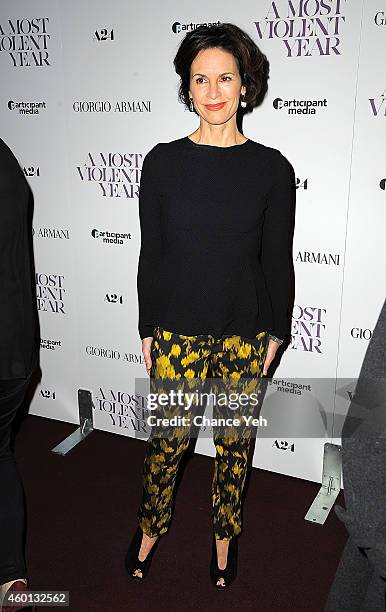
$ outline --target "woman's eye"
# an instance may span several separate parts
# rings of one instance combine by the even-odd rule
[[[203,82],[203,78],[202,77],[198,77],[195,82],[198,83],[199,83]],[[232,80],[230,76],[226,76],[221,78],[223,79],[221,80],[228,80],[226,79]]]

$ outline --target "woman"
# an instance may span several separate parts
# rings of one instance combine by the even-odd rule
[[[267,91],[268,62],[249,36],[235,25],[225,23],[214,27],[201,26],[185,36],[173,61],[181,80],[179,94],[182,101],[200,117],[200,125],[192,134],[167,143],[159,143],[148,152],[143,163],[139,199],[141,243],[138,271],[139,331],[146,368],[153,380],[206,379],[210,367],[213,376],[227,380],[256,379],[266,374],[278,348],[288,334],[290,326],[289,303],[291,264],[292,215],[294,208],[294,179],[292,167],[280,152],[245,137],[237,128],[237,115],[258,105]],[[180,457],[188,445],[188,432],[175,429],[174,435],[150,436],[146,444],[143,497],[138,513],[139,526],[128,550],[126,566],[131,576],[141,579],[145,577],[160,537],[166,533],[170,525],[172,494]],[[241,496],[246,474],[250,439],[214,436],[216,454],[212,493],[214,533],[210,573],[214,585],[219,588],[227,587],[236,575],[237,536],[241,533]]]

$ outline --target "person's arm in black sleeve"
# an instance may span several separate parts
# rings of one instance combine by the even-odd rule
[[[141,339],[153,336],[152,303],[157,298],[154,291],[155,283],[156,266],[160,259],[162,248],[160,225],[161,213],[161,199],[159,191],[159,182],[160,178],[157,161],[159,153],[159,143],[145,155],[142,166],[139,193],[139,214],[141,237],[141,241],[137,277],[138,307],[138,330]]]
[[[275,158],[273,183],[267,197],[267,207],[265,211],[262,239],[261,263],[271,303],[273,318],[273,324],[268,333],[282,340],[290,333],[290,318],[289,309],[292,249],[293,220],[295,199],[295,178],[292,166],[279,151],[276,160]]]

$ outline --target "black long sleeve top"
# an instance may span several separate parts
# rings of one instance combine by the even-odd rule
[[[32,222],[33,206],[32,195],[23,172],[15,156],[5,142],[0,137],[0,380],[8,379],[25,378],[34,370],[38,363],[40,329],[37,309],[32,240]]]
[[[295,196],[295,179],[292,166],[280,151],[249,139],[242,144],[225,147],[195,143],[187,136],[167,143],[157,143],[146,155],[143,161],[139,193],[139,214],[141,237],[137,279],[139,316],[138,329],[140,338],[152,336],[154,325],[182,335],[210,334],[216,337],[235,334],[251,339],[264,330],[282,339],[290,332],[289,300],[292,259],[291,255]]]

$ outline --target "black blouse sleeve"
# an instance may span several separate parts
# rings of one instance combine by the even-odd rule
[[[152,300],[156,299],[154,288],[156,264],[160,257],[162,249],[160,218],[161,220],[161,198],[159,188],[159,173],[157,169],[157,160],[159,155],[160,143],[157,143],[145,156],[142,166],[139,193],[139,214],[141,237],[141,241],[137,277],[138,307],[138,329],[141,340],[146,337],[153,336],[153,327],[151,317],[151,310]]]
[[[293,216],[294,215],[296,194],[295,187],[295,178],[293,168],[286,158],[278,151],[277,159],[275,165],[275,174],[272,186],[269,192],[263,228],[261,258],[261,263],[270,300],[273,316],[273,326],[267,331],[282,340],[290,333],[290,315],[289,311],[290,289],[290,283],[292,268],[292,252]]]

